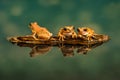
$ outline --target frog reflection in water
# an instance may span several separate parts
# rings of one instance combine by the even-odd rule
[[[65,27],[60,29],[58,34],[59,40],[65,41],[63,40],[66,38],[76,38],[77,36],[77,35],[74,30],[74,27],[72,26],[65,26]]]
[[[78,35],[77,33],[78,38],[84,38],[88,41],[91,41],[93,37],[94,38],[96,37],[93,35],[97,35],[96,34],[93,29],[86,27],[81,27],[83,28],[79,28],[77,29],[78,33]]]
[[[45,54],[50,51],[52,47],[51,46],[43,45],[37,45],[32,47],[31,46],[32,50],[29,54],[30,54],[30,57],[34,57],[38,55]]]
[[[74,52],[75,46],[71,45],[64,45],[60,47],[59,45],[59,49],[60,48],[62,53],[64,57],[69,57],[67,56],[72,57],[74,56]]]
[[[46,39],[46,40],[50,39],[50,38],[52,35],[52,33],[51,33],[45,28],[38,25],[37,22],[32,22],[34,23],[30,23],[30,28],[32,31],[32,36],[35,40],[42,39]]]

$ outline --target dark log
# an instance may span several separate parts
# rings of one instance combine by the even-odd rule
[[[46,45],[55,45],[64,44],[79,45],[86,45],[90,44],[103,43],[109,41],[110,37],[109,39],[109,36],[105,35],[94,35],[93,39],[92,37],[91,40],[86,40],[88,39],[81,37],[83,38],[77,38],[75,39],[71,38],[67,38],[63,41],[60,41],[57,36],[54,36],[49,39],[50,40],[40,39],[36,40],[30,35],[26,35],[28,36],[23,36],[13,37],[9,37],[8,40],[9,41],[12,43],[20,43],[31,44]]]

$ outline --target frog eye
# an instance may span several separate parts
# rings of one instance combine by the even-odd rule
[[[29,23],[29,27],[30,26],[33,24]]]
[[[62,29],[66,31],[68,29],[64,28]]]
[[[84,30],[83,28],[83,31],[87,31],[89,30],[85,28]]]
[[[75,27],[72,28],[75,29]]]
[[[78,33],[80,31],[78,27],[77,29]]]

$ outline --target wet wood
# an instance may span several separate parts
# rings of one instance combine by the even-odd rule
[[[8,40],[9,41],[12,43],[20,43],[31,44],[46,45],[56,45],[63,44],[67,44],[78,45],[76,44],[81,45],[86,45],[90,44],[103,43],[108,41],[109,40],[109,36],[105,35],[100,35],[102,34],[98,35],[100,34],[93,36],[96,38],[92,38],[92,39],[88,41],[87,39],[82,37],[83,38],[78,38],[74,39],[70,38],[66,38],[64,41],[60,41],[57,36],[54,36],[49,39],[50,40],[41,39],[35,40],[31,35],[23,36],[13,37],[9,37]]]

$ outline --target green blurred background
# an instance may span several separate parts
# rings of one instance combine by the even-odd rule
[[[119,37],[120,31],[120,0],[23,0],[25,1],[17,0],[1,0],[0,3],[0,58],[0,80],[120,80],[120,35]],[[59,48],[53,48],[51,51],[44,55],[37,56],[32,58],[29,56],[30,48],[20,47],[13,45],[5,39],[8,37],[13,36],[21,36],[31,34],[31,32],[28,26],[29,23],[34,21],[38,22],[39,25],[47,27],[50,31],[56,35],[58,31],[62,26],[69,25],[74,25],[77,29],[77,27],[88,26],[94,28],[97,33],[110,35],[111,39],[108,43],[103,44],[103,45],[96,48],[91,51],[86,55],[80,55],[76,53],[74,57],[63,57]]]

